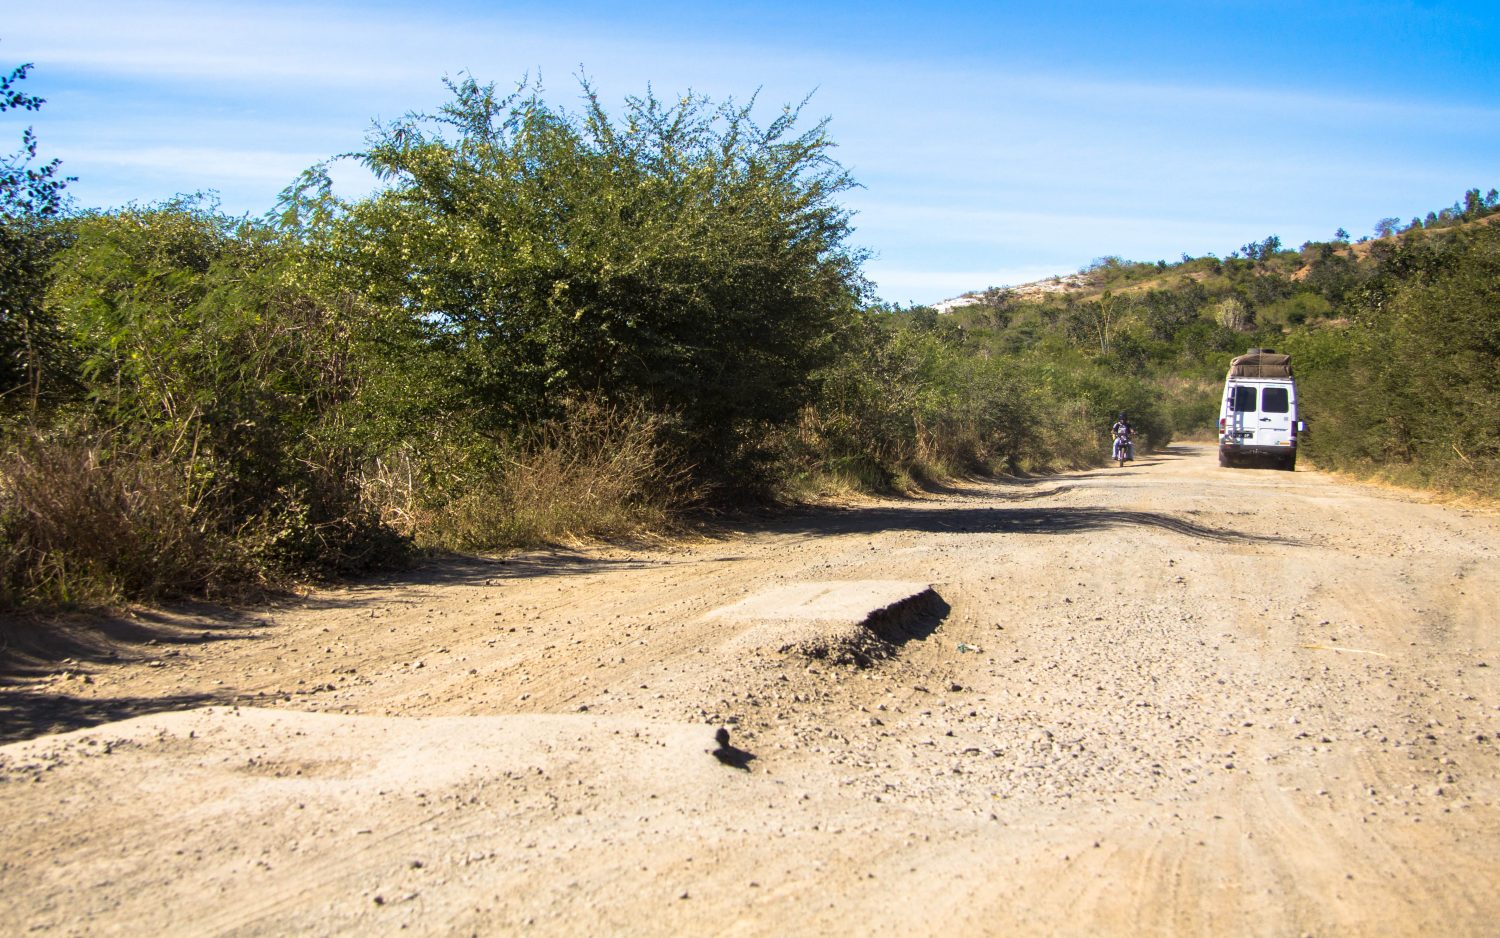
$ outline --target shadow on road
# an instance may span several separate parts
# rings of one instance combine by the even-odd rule
[[[51,734],[61,733],[159,712],[181,710],[210,705],[232,703],[231,695],[191,694],[153,697],[91,698],[31,689],[11,689],[0,692],[0,744],[11,743]]]
[[[873,534],[885,531],[911,531],[933,533],[1067,535],[1123,527],[1136,527],[1164,530],[1185,536],[1222,543],[1257,543],[1300,544],[1297,540],[1279,536],[1254,534],[1210,527],[1174,516],[1150,511],[1089,507],[1009,508],[927,508],[915,507],[877,507],[822,513],[815,518],[785,519],[769,527],[788,533],[825,534]]]
[[[174,657],[180,648],[222,641],[255,639],[267,623],[255,610],[237,610],[206,604],[184,604],[168,609],[59,614],[48,616],[10,614],[0,618],[0,744],[77,729],[151,713],[233,701],[234,693],[119,698],[77,695],[67,690],[70,681],[92,681],[99,665]],[[71,673],[58,687],[56,675],[64,671]]]
[[[220,641],[253,638],[266,621],[253,610],[237,610],[210,604],[179,604],[167,609],[139,609],[127,612],[73,612],[42,616],[15,614],[0,616],[0,686],[54,671],[58,662],[94,663],[157,657],[173,646],[193,646]]]
[[[895,646],[900,646],[911,640],[924,640],[930,637],[951,613],[951,605],[932,589],[928,589],[924,593],[874,614],[866,621],[866,625],[884,640]]]
[[[553,549],[535,551],[507,557],[492,557],[456,554],[435,556],[421,560],[405,570],[345,584],[341,587],[280,605],[286,608],[322,609],[355,607],[370,602],[387,600],[390,587],[426,587],[499,585],[505,581],[545,576],[556,577],[659,567],[662,562],[634,557],[607,557],[580,551]]]

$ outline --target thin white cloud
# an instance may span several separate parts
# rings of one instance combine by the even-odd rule
[[[474,53],[486,38],[495,39],[496,22],[468,22],[446,10],[441,17],[386,10],[363,11],[319,4],[150,3],[136,4],[90,0],[66,0],[52,5],[57,13],[14,30],[31,59],[80,71],[140,79],[190,79],[219,84],[246,82],[258,85],[308,82],[305,94],[318,95],[317,85],[363,89],[400,87],[415,81],[434,82],[439,75],[464,69],[463,53]],[[432,71],[443,50],[462,52]],[[527,42],[533,38],[507,28],[510,41]]]
[[[80,166],[105,167],[136,173],[142,171],[184,178],[207,175],[227,181],[245,181],[284,185],[304,169],[323,158],[320,154],[267,150],[252,150],[211,147],[156,146],[124,149],[92,149],[78,162]]]
[[[1281,88],[1269,83],[1247,88],[1200,82],[1146,82],[1117,79],[1081,79],[1064,72],[1001,75],[1008,94],[1018,94],[1031,101],[1088,106],[1108,111],[1128,110],[1132,115],[1175,114],[1187,111],[1206,118],[1222,112],[1241,120],[1254,116],[1269,116],[1279,123],[1299,119],[1351,124],[1400,122],[1442,126],[1454,121],[1500,121],[1500,108],[1414,98],[1402,99],[1363,97],[1342,92],[1315,93],[1299,88]]]

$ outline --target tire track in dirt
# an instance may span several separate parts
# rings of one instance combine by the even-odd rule
[[[973,484],[922,498],[789,516],[737,533],[664,547],[545,552],[513,558],[458,560],[274,610],[264,628],[159,662],[100,665],[70,691],[88,697],[254,693],[275,711],[186,732],[110,745],[130,724],[0,748],[1,915],[45,932],[117,927],[194,934],[542,932],[820,934],[857,928],[868,933],[1485,933],[1500,912],[1500,686],[1492,611],[1500,601],[1500,520],[1493,513],[1435,505],[1316,474],[1216,469],[1210,448],[1179,447],[1128,467],[1031,481]],[[930,581],[950,610],[934,628],[866,669],[733,647],[738,628],[705,614],[775,585],[870,578]],[[747,773],[720,766],[707,753],[715,724],[757,756]]]

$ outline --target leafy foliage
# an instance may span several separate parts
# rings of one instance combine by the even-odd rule
[[[44,383],[63,358],[65,350],[54,321],[42,308],[50,259],[64,238],[53,220],[63,206],[63,190],[72,178],[59,176],[60,160],[35,165],[38,143],[30,127],[23,131],[20,151],[0,158],[0,415],[35,414],[43,402]],[[37,111],[46,100],[19,89],[32,66],[24,63],[0,78],[0,112],[14,110]]]
[[[799,108],[787,108],[766,128],[754,124],[751,106],[635,97],[615,120],[587,87],[581,115],[551,109],[529,88],[505,98],[471,80],[451,84],[454,98],[436,117],[412,116],[377,133],[362,158],[388,181],[383,193],[352,204],[334,199],[325,166],[313,167],[285,193],[278,212],[262,221],[226,217],[202,197],[65,218],[48,264],[45,308],[60,344],[58,400],[47,420],[14,436],[36,456],[0,468],[0,491],[43,491],[18,484],[52,468],[76,482],[77,505],[126,504],[89,480],[134,480],[132,467],[148,466],[176,520],[200,556],[230,557],[211,577],[219,585],[352,568],[390,554],[401,536],[450,547],[492,546],[590,530],[623,530],[703,491],[767,491],[774,428],[791,423],[817,393],[817,375],[839,357],[865,287],[837,195],[853,183],[831,158],[825,122],[798,132]],[[155,533],[113,521],[113,546],[141,537],[136,550],[91,552],[89,537],[57,538],[59,507],[43,498],[0,505],[11,596],[156,595],[175,581],[190,593],[207,591],[202,578],[125,571],[121,557],[176,556]],[[51,588],[49,570],[72,571],[98,588]],[[76,523],[105,525],[109,512],[79,509]],[[395,498],[393,467],[405,478],[405,500]]]
[[[56,162],[36,168],[33,137],[8,164],[0,223],[0,434],[0,604],[69,604],[224,592],[367,567],[420,547],[488,549],[659,527],[685,506],[844,485],[879,489],[967,473],[1028,471],[1101,462],[1114,414],[1127,411],[1148,448],[1210,426],[1226,359],[1248,345],[1280,345],[1296,354],[1314,456],[1332,466],[1403,466],[1428,478],[1500,478],[1495,389],[1500,228],[1486,223],[1498,200],[1472,189],[1460,203],[1389,237],[1284,248],[1275,234],[1219,257],[1137,263],[1106,256],[1046,291],[990,289],[953,314],[871,305],[841,195],[855,184],[834,159],[826,120],[800,130],[802,107],[786,107],[762,127],[751,104],[642,95],[611,115],[585,82],[577,113],[554,108],[525,82],[511,95],[463,78],[437,115],[413,115],[375,131],[360,158],[386,181],[382,192],[351,203],[335,198],[326,165],[310,167],[263,220],[227,217],[201,195],[107,212],[64,212]],[[25,66],[0,83],[6,108],[41,104],[18,89]]]
[[[263,565],[271,572],[359,566],[369,557],[372,520],[360,514],[351,477],[360,460],[344,414],[361,389],[357,341],[360,306],[348,295],[314,295],[299,282],[300,246],[263,225],[225,217],[196,198],[154,207],[83,216],[72,221],[72,242],[57,255],[50,304],[69,337],[83,390],[70,413],[78,428],[109,428],[105,458],[148,458],[178,465],[191,495],[228,532],[255,532]]]
[[[1374,268],[1344,323],[1293,337],[1289,346],[1299,357],[1299,374],[1306,374],[1304,396],[1315,431],[1308,439],[1310,453],[1328,465],[1349,469],[1381,468],[1406,478],[1492,492],[1500,488],[1500,333],[1500,229],[1483,224],[1427,237],[1409,233],[1374,256]]]
[[[750,106],[714,105],[693,95],[668,104],[651,95],[630,99],[618,120],[607,113],[587,84],[581,115],[552,109],[526,86],[507,98],[471,79],[450,84],[454,98],[438,115],[401,120],[380,132],[362,158],[392,185],[379,197],[352,207],[342,227],[351,265],[376,301],[401,312],[422,346],[421,368],[446,376],[437,400],[456,401],[485,433],[505,432],[556,416],[580,397],[647,406],[672,418],[677,443],[707,482],[728,484],[752,466],[763,428],[790,419],[812,394],[811,376],[836,354],[836,340],[860,298],[859,254],[847,246],[848,216],[834,198],[853,183],[830,157],[825,122],[795,133],[801,109],[788,107],[765,129],[753,123]]]
[[[71,179],[57,175],[62,161],[55,159],[35,166],[38,142],[32,130],[28,127],[23,133],[21,150],[0,160],[0,219],[53,216],[62,208],[62,191]],[[0,78],[0,112],[17,109],[38,111],[46,99],[22,91],[18,86],[27,76],[33,65],[29,63],[18,66]]]
[[[1151,383],[1111,367],[1112,359],[1093,360],[1084,352],[1055,344],[1056,331],[1037,348],[1018,353],[1003,350],[1008,324],[996,330],[999,320],[971,307],[952,317],[940,317],[921,307],[908,310],[878,310],[868,314],[850,351],[823,375],[823,396],[807,410],[789,447],[789,460],[810,478],[823,474],[865,487],[888,488],[923,479],[974,473],[1013,472],[1095,464],[1106,454],[1105,432],[1119,410],[1127,410],[1149,446],[1164,445],[1173,435],[1169,415],[1160,407]]]

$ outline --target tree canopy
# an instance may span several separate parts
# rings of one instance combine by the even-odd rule
[[[344,210],[336,227],[340,263],[376,303],[399,312],[401,328],[421,338],[420,368],[447,376],[449,398],[462,400],[480,424],[496,431],[555,416],[580,396],[641,403],[672,416],[694,463],[728,464],[745,455],[753,426],[786,420],[812,398],[814,373],[836,354],[837,338],[865,296],[860,253],[849,245],[849,214],[837,200],[854,182],[832,157],[826,119],[800,131],[801,107],[787,106],[765,127],[753,120],[754,104],[715,104],[691,93],[668,103],[652,94],[628,98],[620,115],[612,116],[585,82],[580,113],[555,109],[526,84],[507,96],[470,78],[448,83],[453,97],[436,115],[413,115],[380,129],[360,158],[389,184],[382,194]]]

